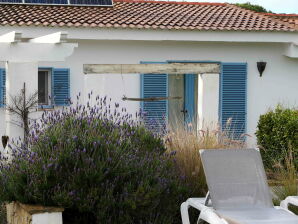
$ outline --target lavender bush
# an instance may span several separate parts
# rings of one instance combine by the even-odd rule
[[[6,158],[1,158],[7,162],[2,162],[0,176],[0,201],[17,201],[29,204],[39,204],[47,206],[61,206],[67,209],[64,214],[64,223],[181,223],[179,215],[179,206],[182,201],[189,196],[187,187],[176,171],[173,159],[171,154],[166,154],[163,142],[160,138],[144,128],[139,120],[141,114],[129,115],[125,109],[120,109],[118,104],[111,106],[106,98],[102,99],[97,97],[93,107],[89,103],[85,106],[77,104],[72,107],[59,111],[45,112],[40,121],[33,123],[28,141],[30,150],[25,144],[10,146],[13,153],[12,161],[8,163]]]

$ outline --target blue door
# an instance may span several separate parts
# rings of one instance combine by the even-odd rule
[[[195,122],[195,89],[196,81],[195,83],[196,77],[196,75],[194,74],[185,74],[184,77],[184,110],[182,111],[184,114],[184,120],[186,124],[192,123]]]

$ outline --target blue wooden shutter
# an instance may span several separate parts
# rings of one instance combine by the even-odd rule
[[[0,69],[0,107],[3,107],[5,105],[6,101],[6,73],[5,69],[1,68]]]
[[[70,73],[69,69],[65,68],[53,68],[52,79],[52,96],[54,104],[55,105],[60,106],[64,106],[69,105],[70,89]]]
[[[163,100],[159,101],[145,101],[141,103],[142,109],[144,113],[145,124],[150,127],[151,127],[156,131],[164,131],[164,128],[167,122],[168,104],[168,100]],[[158,97],[168,97],[168,74],[143,74],[141,77],[141,98]]]
[[[222,127],[229,135],[229,137],[236,139],[240,139],[246,131],[246,110],[247,74],[247,63],[222,63],[221,86],[221,100],[220,104],[221,118],[221,123]]]
[[[188,124],[194,122],[195,110],[195,85],[196,75],[194,74],[185,74],[184,77],[184,108],[187,112],[185,115],[185,123]]]

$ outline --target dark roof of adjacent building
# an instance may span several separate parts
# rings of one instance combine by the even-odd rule
[[[40,5],[4,4],[0,4],[0,25],[21,26],[67,27],[83,27],[106,28],[122,28],[145,29],[178,30],[206,30],[221,31],[295,31],[294,27],[288,23],[276,18],[241,8],[234,5],[222,3],[176,2],[149,1],[115,0],[113,7],[58,6]]]

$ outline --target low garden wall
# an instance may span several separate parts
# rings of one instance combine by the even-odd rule
[[[62,224],[62,213],[64,210],[63,208],[51,207],[47,207],[36,205],[28,205],[16,202],[13,202],[6,205],[7,217],[7,224],[58,224]]]

